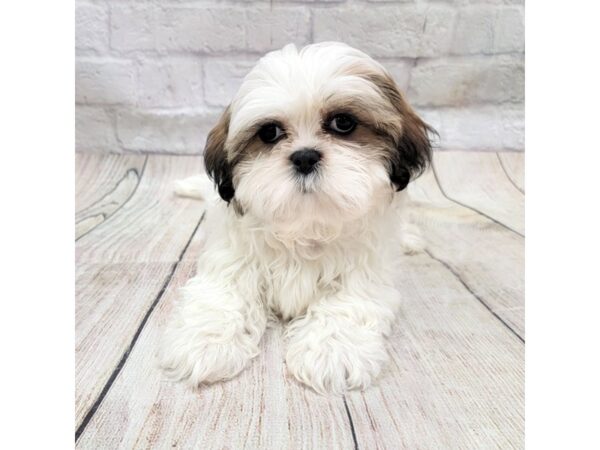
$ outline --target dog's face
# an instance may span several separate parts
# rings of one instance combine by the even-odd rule
[[[208,137],[205,153],[206,169],[217,185],[221,197],[242,213],[249,212],[268,224],[293,227],[315,224],[340,223],[367,215],[375,206],[388,202],[393,193],[402,189],[425,168],[430,159],[429,127],[417,116],[403,98],[395,83],[382,66],[360,51],[339,43],[323,43],[308,46],[299,51],[292,45],[265,55],[246,77],[234,99]]]

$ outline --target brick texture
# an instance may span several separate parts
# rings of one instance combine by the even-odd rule
[[[76,0],[76,146],[79,151],[126,152],[202,153],[207,134],[249,70],[262,54],[291,42],[299,46],[326,40],[340,40],[364,50],[386,66],[417,111],[440,132],[439,148],[445,149],[486,150],[524,150],[524,13],[523,0],[227,0],[158,0],[150,2],[114,0]]]

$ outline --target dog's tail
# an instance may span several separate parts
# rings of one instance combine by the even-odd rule
[[[406,221],[401,226],[400,246],[403,253],[409,255],[424,252],[427,246],[420,228],[417,224]]]
[[[178,196],[192,198],[202,200],[206,202],[211,202],[219,198],[213,183],[206,174],[201,174],[175,181],[174,188],[175,192]]]

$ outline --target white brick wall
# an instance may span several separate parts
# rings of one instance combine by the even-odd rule
[[[300,45],[327,40],[340,40],[363,50],[380,60],[390,71],[415,107],[440,133],[442,149],[524,150],[524,24],[522,0],[156,0],[76,0],[76,146],[81,151],[197,153],[202,151],[207,133],[249,69],[262,54],[290,42]]]

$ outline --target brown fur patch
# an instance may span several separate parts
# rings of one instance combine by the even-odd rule
[[[390,176],[398,190],[402,190],[410,180],[419,176],[431,162],[431,143],[428,134],[436,132],[422,120],[405,100],[394,80],[387,73],[383,74],[368,74],[368,79],[377,86],[380,91],[385,95],[396,110],[402,124],[400,134],[390,133],[396,144],[396,150],[389,155]]]
[[[320,114],[324,123],[334,114],[345,113],[351,114],[358,119],[359,124],[355,132],[347,136],[333,136],[329,138],[355,142],[361,147],[377,148],[389,166],[390,178],[398,190],[404,189],[410,180],[416,178],[427,167],[431,159],[431,145],[428,134],[436,132],[419,117],[405,100],[393,79],[387,73],[378,71],[370,65],[358,64],[346,71],[350,74],[362,77],[374,85],[386,101],[379,103],[380,108],[367,104],[369,98],[338,98],[334,95],[327,102]],[[230,107],[228,107],[208,136],[204,157],[207,171],[218,187],[219,193],[225,201],[230,202],[233,198],[235,192],[232,175],[234,167],[242,161],[264,152],[273,150],[278,144],[266,144],[257,137],[257,132],[267,119],[262,119],[231,140],[226,148],[230,118]],[[285,126],[281,121],[267,120],[280,123],[285,131]]]
[[[231,171],[232,168],[227,156],[225,145],[228,133],[230,118],[230,109],[228,106],[217,123],[210,132],[208,136],[204,152],[204,161],[206,170],[208,174],[217,186],[219,194],[225,201],[229,202],[234,197],[234,190]]]

